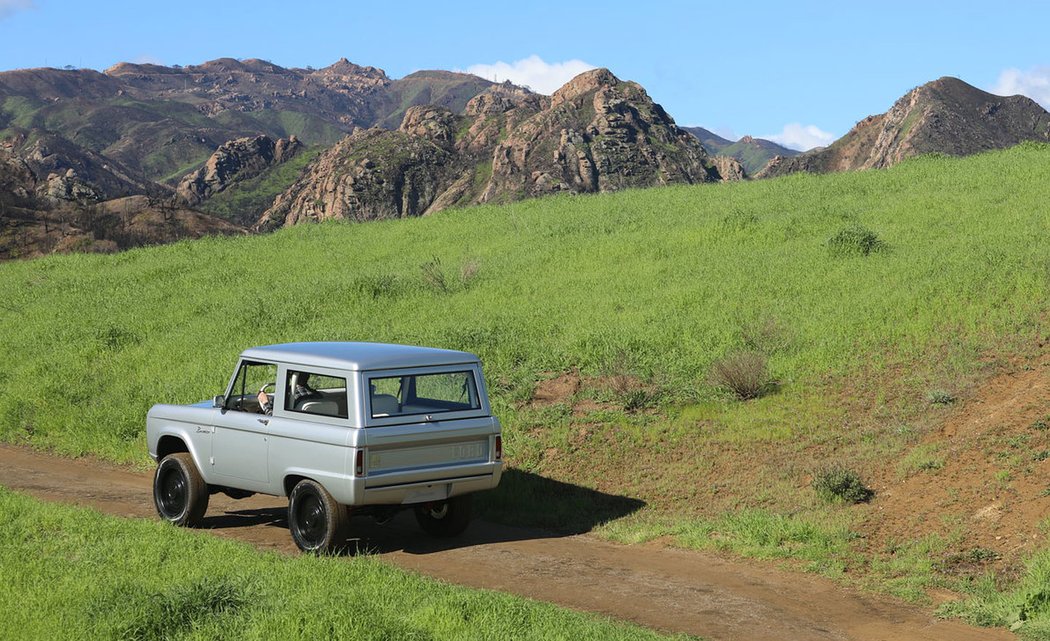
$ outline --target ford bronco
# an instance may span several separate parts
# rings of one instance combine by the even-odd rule
[[[479,357],[465,352],[391,344],[338,342],[311,342],[257,347],[243,351],[224,394],[194,405],[154,405],[147,414],[148,454],[158,463],[152,492],[159,516],[180,526],[200,525],[211,494],[221,492],[238,499],[257,493],[288,497],[288,522],[293,540],[302,551],[331,552],[346,542],[349,514],[370,514],[383,521],[401,509],[412,508],[423,531],[438,537],[456,536],[466,528],[471,516],[471,493],[496,487],[502,472],[501,424],[491,413]]]

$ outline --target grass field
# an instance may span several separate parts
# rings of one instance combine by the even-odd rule
[[[886,171],[713,186],[677,187],[592,197],[561,197],[376,224],[303,226],[265,236],[190,242],[105,256],[73,255],[0,265],[0,352],[9,356],[0,399],[0,436],[69,454],[92,452],[117,461],[144,461],[143,416],[152,403],[196,401],[223,390],[238,351],[248,346],[294,340],[368,340],[426,344],[474,351],[483,357],[498,410],[508,423],[511,452],[523,445],[515,428],[519,407],[545,372],[577,370],[592,377],[626,372],[653,387],[651,403],[670,415],[692,412],[744,441],[767,434],[779,406],[796,402],[809,386],[829,378],[939,355],[929,374],[946,382],[973,368],[986,350],[1020,348],[1045,329],[1050,243],[1033,242],[1048,233],[1047,198],[1050,148],[1033,145],[963,160],[923,158]],[[707,380],[712,362],[744,346],[747,328],[770,319],[779,328],[769,367],[781,391],[754,404],[729,403]],[[869,228],[885,243],[882,251],[856,255],[829,250],[828,239],[856,224]]]
[[[0,438],[73,455],[92,453],[114,461],[146,464],[143,416],[153,402],[195,402],[223,391],[238,352],[248,346],[295,340],[365,340],[423,344],[472,351],[482,356],[496,411],[504,421],[508,461],[528,478],[548,477],[648,504],[644,510],[607,500],[608,512],[587,514],[587,496],[555,508],[534,482],[512,483],[487,501],[487,513],[550,526],[569,514],[584,531],[616,518],[608,534],[629,541],[675,532],[680,545],[707,547],[716,528],[726,549],[742,554],[794,558],[834,575],[842,545],[853,546],[848,508],[821,506],[802,482],[816,462],[831,456],[864,470],[899,462],[906,450],[946,409],[927,399],[963,394],[990,364],[1033,352],[1046,339],[1050,253],[1050,146],[1030,144],[961,160],[926,156],[883,171],[635,191],[588,197],[565,196],[450,212],[410,221],[302,226],[258,237],[204,240],[104,256],[61,256],[0,266],[0,352],[9,358],[0,376]],[[749,351],[768,360],[762,397],[740,403],[713,382],[710,373],[726,358]],[[536,388],[568,372],[582,381],[571,397],[544,404],[531,403]],[[807,537],[771,539],[785,554],[746,542],[761,520]],[[896,566],[885,573],[905,585],[897,593],[919,595],[928,582]],[[864,566],[880,577],[874,557]]]
[[[0,488],[0,575],[0,639],[90,639],[418,639],[423,640],[496,639],[635,640],[668,638],[642,629],[500,593],[461,588],[418,577],[367,557],[351,558],[288,557],[155,522],[108,517],[89,510],[39,502]]]

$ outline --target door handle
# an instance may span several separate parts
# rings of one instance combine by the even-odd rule
[[[264,425],[268,425],[269,421],[269,419],[264,419],[260,418],[259,417],[258,422]]]

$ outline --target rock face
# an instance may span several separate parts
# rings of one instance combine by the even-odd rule
[[[274,140],[267,135],[236,139],[223,144],[217,149],[201,168],[183,178],[176,190],[176,195],[180,202],[188,206],[195,206],[214,194],[223,191],[232,184],[258,175],[266,169],[289,160],[302,150],[303,146],[296,136]]]
[[[722,175],[696,139],[677,127],[672,120],[636,83],[622,82],[605,69],[583,73],[549,98],[507,84],[492,86],[468,101],[461,116],[441,107],[423,106],[408,109],[397,132],[374,129],[354,133],[323,154],[294,185],[278,197],[256,226],[261,229],[327,219],[365,220],[422,215],[455,206],[489,202],[505,202],[557,192],[586,193],[678,183],[704,182],[722,179]],[[744,177],[738,162],[721,162],[728,178]]]
[[[562,191],[575,193],[615,191],[624,188],[707,181],[717,177],[711,171],[705,151],[696,139],[679,129],[663,109],[652,101],[640,86],[631,82],[622,82],[606,69],[597,69],[580,74],[554,94],[549,107],[521,124],[495,149],[492,161],[492,177],[482,196],[483,201],[501,201]]]
[[[817,173],[888,167],[914,156],[932,152],[961,156],[1013,146],[1025,140],[1050,141],[1050,114],[1031,99],[1023,96],[1000,97],[980,90],[956,78],[945,77],[914,89],[897,101],[887,113],[866,117],[844,136],[827,147],[777,162],[761,172],[763,176],[773,176],[800,171]]]
[[[393,132],[377,128],[358,131],[338,143],[319,157],[300,180],[278,197],[256,226],[259,230],[267,230],[278,226],[332,219],[367,220],[423,215],[442,189],[452,154],[445,145],[452,133],[444,126],[452,116],[448,111],[435,108],[419,107],[409,110],[405,120],[418,132],[433,134],[434,138],[399,131]],[[425,111],[432,118],[424,121],[418,111]]]
[[[743,180],[747,178],[747,173],[743,165],[734,157],[720,155],[712,157],[711,161],[721,181],[725,182]]]

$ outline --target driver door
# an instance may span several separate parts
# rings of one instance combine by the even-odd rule
[[[264,414],[257,399],[258,393],[264,386],[275,403],[277,365],[272,363],[242,360],[222,410],[218,416],[212,441],[212,465],[220,483],[226,482],[234,487],[263,491],[268,484],[268,427],[271,416]]]

